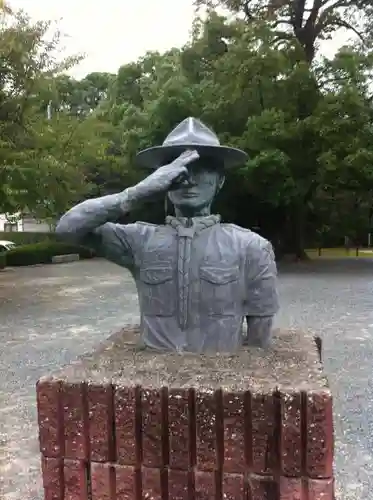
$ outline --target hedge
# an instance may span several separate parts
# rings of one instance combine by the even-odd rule
[[[39,264],[47,264],[52,262],[52,257],[56,255],[79,254],[81,259],[93,258],[95,255],[92,250],[84,247],[68,244],[60,243],[53,241],[46,241],[44,242],[20,246],[10,250],[5,253],[6,263],[7,266],[23,266]]]
[[[0,240],[12,241],[17,245],[21,245],[32,244],[47,241],[57,241],[57,235],[53,232],[26,232],[21,231],[17,232],[0,232]]]

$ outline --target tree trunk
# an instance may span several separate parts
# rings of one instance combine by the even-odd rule
[[[306,214],[303,206],[299,203],[295,203],[290,209],[288,215],[286,223],[283,232],[282,242],[280,250],[278,253],[280,257],[291,261],[308,260],[309,258],[305,251],[305,228]]]
[[[292,217],[293,221],[292,222],[292,241],[293,251],[297,260],[308,260],[309,258],[305,251],[305,235],[306,215],[303,203],[296,205],[293,210]]]

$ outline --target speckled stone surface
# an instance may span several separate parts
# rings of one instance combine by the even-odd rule
[[[0,271],[0,339],[2,346],[0,353],[0,496],[1,500],[40,500],[40,457],[38,447],[35,396],[35,384],[38,378],[74,360],[78,355],[91,351],[111,333],[119,330],[125,324],[138,322],[138,310],[135,288],[130,276],[114,265],[101,261],[55,265]],[[338,500],[358,500],[369,498],[373,487],[373,379],[372,362],[373,356],[373,260],[320,261],[315,263],[280,266],[280,286],[281,310],[277,320],[278,326],[309,330],[323,337],[324,366],[334,397],[334,409],[336,436],[335,464]],[[126,474],[124,470],[117,470],[118,474]]]
[[[244,349],[237,354],[231,355],[223,354],[205,355],[161,353],[139,347],[140,343],[139,329],[134,326],[122,329],[100,345],[98,349],[82,357],[67,367],[47,375],[47,377],[71,382],[76,381],[86,381],[93,384],[110,382],[127,387],[140,385],[146,388],[160,388],[164,386],[170,388],[196,388],[209,391],[220,388],[225,391],[238,392],[248,390],[269,392],[277,389],[307,391],[327,390],[328,386],[322,368],[313,335],[295,330],[276,330],[272,345],[267,351],[258,348]]]

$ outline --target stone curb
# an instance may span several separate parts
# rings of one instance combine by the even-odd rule
[[[66,254],[62,255],[56,255],[52,257],[52,264],[57,264],[64,263],[75,262],[80,260],[80,258],[79,254]]]

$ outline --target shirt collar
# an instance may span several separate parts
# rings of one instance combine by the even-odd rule
[[[175,229],[177,229],[180,227],[186,228],[191,227],[196,231],[200,231],[207,228],[219,223],[221,219],[220,215],[211,215],[207,216],[203,216],[190,218],[182,217],[166,216],[166,225],[169,225]]]

